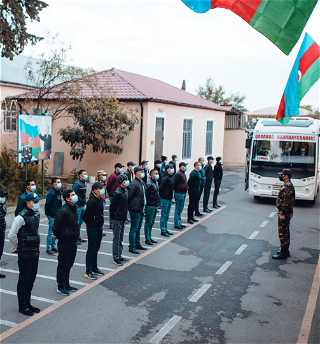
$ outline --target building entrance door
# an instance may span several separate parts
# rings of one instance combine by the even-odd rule
[[[155,135],[155,143],[154,148],[155,146],[154,156],[155,160],[161,160],[161,156],[163,155],[163,151],[164,131],[164,118],[158,118],[157,116],[156,120]]]

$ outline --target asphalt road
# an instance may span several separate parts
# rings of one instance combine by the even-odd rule
[[[18,274],[16,257],[10,254],[10,245],[7,241],[1,268],[8,277],[1,281],[1,330],[5,343],[210,343],[298,343],[299,334],[310,333],[308,344],[319,343],[319,298],[310,291],[320,290],[312,287],[319,258],[319,198],[314,205],[304,202],[297,202],[291,224],[291,258],[283,261],[272,260],[271,256],[278,250],[277,221],[275,200],[267,199],[256,202],[243,189],[243,169],[226,170],[219,201],[223,207],[207,216],[200,222],[182,231],[176,231],[174,236],[168,240],[160,236],[159,221],[155,224],[154,237],[159,238],[159,244],[137,257],[130,254],[125,246],[124,255],[132,258],[126,266],[119,268],[112,264],[111,247],[112,236],[110,231],[104,238],[98,261],[100,268],[107,274],[94,282],[83,278],[86,244],[81,245],[71,275],[73,285],[81,289],[67,298],[56,293],[55,275],[56,271],[56,258],[45,255],[45,246],[41,250],[41,260],[39,264],[39,273],[33,290],[34,304],[44,310],[39,315],[29,318],[18,313],[15,291]],[[43,246],[45,243],[46,221],[42,221],[40,229]],[[310,304],[310,300],[315,303],[315,313],[309,311],[309,317],[303,317]],[[126,245],[129,238],[125,235]]]

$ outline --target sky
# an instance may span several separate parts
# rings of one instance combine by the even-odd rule
[[[216,85],[223,85],[227,95],[234,92],[238,92],[246,97],[244,105],[250,112],[264,108],[279,105],[285,86],[306,31],[320,45],[320,4],[317,4],[297,44],[288,56],[283,53],[264,36],[255,30],[242,19],[230,11],[223,9],[213,9],[204,14],[197,14],[184,5],[181,0],[112,1],[46,0],[49,6],[40,12],[41,21],[27,24],[29,31],[46,39],[35,46],[29,46],[24,50],[23,55],[35,57],[48,49],[47,43],[50,36],[59,33],[59,41],[72,45],[72,50],[68,55],[72,64],[86,68],[91,67],[97,70],[105,70],[114,67],[118,69],[151,77],[180,88],[185,78],[187,91],[194,94],[200,85],[204,85],[208,78],[213,79]],[[302,100],[301,105],[311,105],[315,108],[319,108],[319,80]]]

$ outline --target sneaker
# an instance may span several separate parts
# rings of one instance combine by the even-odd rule
[[[87,240],[82,238],[79,238],[79,241],[82,243],[87,242]]]
[[[47,250],[46,253],[47,255],[56,256],[56,253],[51,250]]]
[[[91,272],[86,272],[84,276],[84,277],[92,280],[96,280],[98,278]]]
[[[97,268],[97,269],[92,270],[92,273],[95,274],[100,275],[104,275],[104,274],[101,270]]]
[[[52,248],[52,250],[53,252],[58,253],[58,249],[55,247],[56,248]]]
[[[120,259],[114,259],[113,262],[115,265],[122,266],[123,264]]]
[[[128,262],[129,260],[129,259],[121,257],[120,256],[120,261],[123,262]]]
[[[0,274],[0,278],[6,278],[6,275]]]
[[[66,296],[70,295],[69,291],[65,288],[61,289],[57,289],[57,292],[64,296]]]
[[[77,245],[81,245],[82,244],[81,239],[78,239],[76,243]]]
[[[68,287],[65,288],[65,289],[70,292],[74,292],[78,291],[78,288],[70,286]]]

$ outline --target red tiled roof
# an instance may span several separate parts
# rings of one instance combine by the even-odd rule
[[[211,109],[227,112],[231,110],[229,107],[218,105],[209,101],[189,93],[183,90],[168,84],[159,80],[147,77],[137,74],[119,70],[113,68],[111,69],[97,73],[96,76],[100,87],[112,88],[114,95],[118,99],[122,101],[136,101],[140,100],[145,101],[155,101],[164,102],[181,105]],[[92,89],[87,86],[86,83],[83,83],[81,93],[83,97],[88,97],[92,96]],[[17,98],[22,99],[31,98],[35,94],[31,91],[14,97]],[[54,99],[54,96],[49,94],[46,98],[49,99]],[[62,87],[59,84],[57,88]]]

